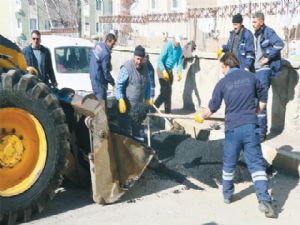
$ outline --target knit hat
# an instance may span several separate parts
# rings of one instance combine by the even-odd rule
[[[136,56],[145,57],[145,48],[140,45],[136,46],[136,47],[134,51],[134,55]]]
[[[232,19],[232,23],[242,23],[243,21],[242,15],[239,13],[235,15],[234,15]]]

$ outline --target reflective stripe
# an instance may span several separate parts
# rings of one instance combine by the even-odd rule
[[[233,180],[234,176],[234,172],[230,173],[226,172],[223,170],[223,171],[222,179],[225,180],[229,180],[227,181]]]
[[[274,45],[273,47],[276,49],[282,49],[283,47],[282,46],[278,46]]]
[[[255,58],[251,55],[246,55],[246,58],[253,58],[253,59]]]
[[[133,136],[134,138],[140,141],[144,141],[144,138],[142,137]]]
[[[266,117],[266,114],[258,114],[258,117]]]
[[[264,70],[270,70],[270,68],[268,67],[262,67],[264,68],[256,69],[256,72]]]
[[[266,172],[264,171],[257,171],[251,174],[253,182],[258,181],[267,180]]]

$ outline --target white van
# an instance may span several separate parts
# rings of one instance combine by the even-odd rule
[[[84,39],[78,38],[69,37],[52,35],[43,35],[41,40],[41,44],[50,49],[53,68],[55,74],[59,89],[67,87],[72,89],[76,91],[81,91],[92,92],[92,88],[90,79],[89,74],[89,56],[90,50],[95,46],[92,42]]]

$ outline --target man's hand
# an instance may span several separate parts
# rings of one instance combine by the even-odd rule
[[[263,57],[260,61],[260,63],[262,66],[268,64],[269,60],[268,58]]]
[[[219,47],[216,52],[217,57],[219,60],[223,52],[223,48]]]
[[[33,75],[38,76],[38,72],[34,67],[28,66],[26,69],[28,73]]]
[[[149,106],[153,105],[153,99],[151,98],[146,100],[147,105],[149,105]]]
[[[125,101],[123,100],[125,99],[119,99],[119,105],[118,103],[120,113],[125,113],[127,108],[126,105]]]
[[[177,78],[177,80],[178,82],[182,80],[182,74],[183,73],[179,72]]]
[[[169,79],[169,75],[167,71],[165,69],[163,72],[163,78],[167,81],[169,81],[170,77]]]

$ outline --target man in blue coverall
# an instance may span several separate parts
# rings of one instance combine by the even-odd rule
[[[135,48],[134,53],[133,59],[128,60],[121,66],[118,78],[116,84],[116,99],[118,100],[119,112],[119,125],[122,130],[126,133],[130,134],[136,139],[140,141],[144,141],[144,128],[142,124],[138,124],[131,118],[130,111],[136,107],[139,107],[139,103],[142,103],[146,101],[148,105],[152,105],[151,92],[151,83],[150,79],[147,65],[144,60],[145,54],[145,49],[140,45]]]
[[[284,45],[283,41],[277,35],[274,30],[264,24],[264,14],[260,12],[257,12],[253,15],[252,24],[255,31],[256,42],[255,63],[255,68],[256,72],[255,74],[256,78],[260,81],[262,86],[268,94],[271,78],[277,76],[280,72],[282,65],[281,59],[281,55],[280,51],[283,49]],[[258,120],[260,136],[261,141],[265,140],[267,131],[267,109],[265,108],[258,116]]]
[[[182,48],[180,44],[181,40],[180,36],[176,35],[173,39],[173,41],[170,41],[165,44],[163,49],[158,59],[158,66],[157,73],[159,77],[160,89],[160,93],[155,102],[155,106],[159,108],[164,102],[165,106],[165,113],[171,113],[171,98],[172,92],[173,74],[172,70],[177,63],[177,69],[178,81],[182,80],[182,71],[183,67],[182,52]]]
[[[244,27],[242,15],[238,13],[238,14],[234,15],[232,19],[234,30],[231,31],[229,39],[226,45],[223,45],[221,49],[218,49],[217,55],[219,59],[220,57],[222,52],[230,52],[235,54],[235,55],[238,59],[240,64],[240,68],[243,69],[253,72],[254,72],[255,49],[254,46],[254,39],[253,35],[251,31]]]
[[[115,81],[110,72],[111,70],[111,50],[116,43],[117,39],[115,35],[110,32],[106,37],[105,42],[101,42],[97,43],[94,49],[90,53],[90,61],[89,68],[90,76],[93,92],[97,99],[98,100],[107,100],[107,94],[108,82],[113,86],[115,85]]]
[[[251,174],[259,204],[260,211],[264,212],[266,217],[276,217],[271,204],[272,199],[268,192],[268,181],[265,169],[265,163],[263,157],[258,133],[256,128],[257,124],[257,113],[261,111],[266,105],[267,95],[266,91],[252,73],[238,68],[239,64],[238,60],[233,53],[225,53],[220,60],[222,72],[225,76],[217,84],[214,89],[208,108],[201,114],[199,113],[195,114],[195,120],[199,122],[216,112],[220,108],[223,98],[225,103],[225,135],[223,161],[223,174],[222,172],[224,201],[227,205],[233,201],[234,188],[233,179],[236,165],[242,148],[244,152],[244,157],[248,168]],[[257,107],[256,99],[260,99]]]

